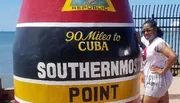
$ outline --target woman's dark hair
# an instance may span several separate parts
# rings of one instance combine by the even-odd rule
[[[163,31],[158,27],[156,22],[154,20],[150,19],[146,21],[145,21],[143,25],[148,24],[152,25],[151,26],[151,27],[156,28],[157,28],[157,37],[163,37]]]

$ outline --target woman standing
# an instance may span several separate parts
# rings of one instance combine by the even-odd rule
[[[143,24],[143,28],[142,32],[144,37],[146,40],[142,40],[142,43],[145,44],[146,48],[144,50],[144,57],[146,62],[143,68],[144,80],[144,85],[145,89],[144,94],[143,103],[169,103],[169,97],[168,90],[172,82],[172,74],[170,71],[170,69],[175,62],[177,58],[176,54],[174,52],[168,45],[161,37],[163,36],[163,32],[157,27],[157,23],[156,22],[152,20],[148,20]]]

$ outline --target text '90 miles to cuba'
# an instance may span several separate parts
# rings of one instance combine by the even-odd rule
[[[109,51],[109,50],[107,42],[111,40],[114,41],[120,41],[121,37],[121,36],[116,33],[114,34],[107,34],[103,32],[97,31],[92,31],[90,32],[85,36],[82,31],[80,31],[74,32],[70,31],[66,33],[66,37],[65,41],[68,42],[74,41],[73,40],[78,42],[78,49],[81,51]]]

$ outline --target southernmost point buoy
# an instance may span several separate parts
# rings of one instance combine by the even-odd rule
[[[135,29],[129,5],[128,0],[23,0],[23,1],[17,26],[13,52],[14,62],[14,79],[15,99],[16,103],[139,103],[140,89],[139,77],[140,65],[140,52],[134,33],[135,33]]]

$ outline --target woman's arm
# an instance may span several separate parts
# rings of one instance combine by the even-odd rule
[[[165,43],[163,49],[160,50],[161,53],[165,55],[168,59],[165,67],[163,68],[162,73],[163,75],[165,73],[173,66],[177,59],[177,56],[171,48],[166,44]]]
[[[166,43],[163,42],[159,44],[155,49],[155,51],[162,53],[162,54],[168,58],[166,65],[163,69],[162,69],[158,67],[153,65],[152,67],[151,65],[151,70],[155,72],[153,73],[157,73],[161,75],[162,75],[168,71],[173,65],[176,61],[177,60],[177,56],[174,52]]]

